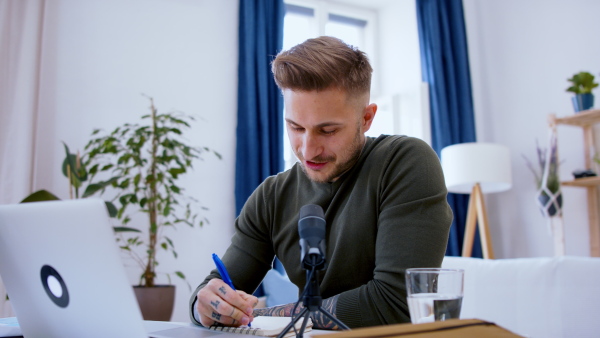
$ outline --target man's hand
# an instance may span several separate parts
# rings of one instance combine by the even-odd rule
[[[248,325],[253,319],[253,308],[259,303],[257,298],[242,291],[235,291],[220,279],[215,278],[209,281],[207,285],[198,292],[197,297],[197,308],[201,324],[206,327],[210,326],[216,323],[220,323],[226,326],[233,326]]]
[[[262,316],[283,316],[290,317],[299,314],[302,310],[304,308],[302,304],[295,305],[293,302],[289,304],[281,305],[265,308],[256,309],[253,314],[255,317]],[[311,313],[311,318],[313,322],[313,327],[319,329],[340,330],[339,326],[321,311]],[[336,313],[338,295],[322,300],[322,308],[328,312],[337,319]],[[295,309],[294,313],[291,312]]]

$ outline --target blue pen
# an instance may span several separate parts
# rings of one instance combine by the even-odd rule
[[[222,280],[234,290],[236,290],[225,267],[225,266],[217,254],[213,253],[212,257],[221,276]]]
[[[235,291],[236,289],[234,286],[232,281],[227,271],[225,266],[219,257],[214,253],[213,252],[212,257],[219,272],[221,276],[223,281],[228,285]],[[250,327],[251,326],[249,322],[248,327]]]

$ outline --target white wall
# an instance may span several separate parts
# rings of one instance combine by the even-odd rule
[[[160,262],[165,271],[181,269],[192,285],[199,283],[212,267],[210,252],[223,253],[231,235],[234,216],[234,176],[237,76],[237,25],[238,1],[182,0],[79,1],[75,0],[56,0],[47,2],[42,59],[40,135],[38,145],[35,189],[46,188],[64,198],[68,197],[65,179],[58,170],[64,155],[60,141],[65,141],[74,149],[82,149],[94,128],[110,129],[126,121],[134,121],[147,110],[148,103],[141,93],[153,96],[160,110],[177,109],[202,116],[205,121],[198,123],[189,137],[191,142],[216,149],[224,155],[222,162],[208,157],[185,180],[187,190],[211,210],[206,214],[212,223],[200,230],[181,227],[173,236],[180,258],[175,261],[166,254]],[[506,144],[512,151],[514,188],[508,192],[488,196],[488,209],[497,257],[552,256],[552,240],[534,202],[535,190],[532,175],[528,172],[521,154],[534,158],[536,137],[543,145],[547,137],[547,114],[567,115],[572,113],[566,78],[579,70],[600,71],[600,45],[596,43],[595,30],[585,28],[594,23],[600,10],[600,2],[589,0],[474,1],[464,0],[478,134],[478,140]],[[404,29],[416,32],[413,0],[380,1],[381,43],[384,47],[381,60],[383,93],[410,92],[419,86],[420,73],[414,35],[398,37]],[[588,255],[587,222],[584,192],[573,188],[564,188],[567,254]],[[580,130],[562,126],[559,131],[561,157],[565,160],[561,174],[565,179],[572,170],[583,165]],[[178,292],[173,320],[186,321],[189,292],[184,283],[176,281]],[[130,267],[131,282],[136,283],[139,271]]]
[[[34,189],[44,188],[68,199],[67,182],[60,172],[60,164],[65,155],[60,141],[64,141],[73,149],[82,150],[94,128],[103,128],[108,131],[125,122],[137,122],[140,116],[148,112],[149,102],[141,93],[152,96],[159,111],[180,110],[202,118],[187,136],[191,144],[211,147],[223,155],[222,161],[210,156],[195,164],[195,170],[183,178],[186,191],[211,210],[205,213],[210,222],[201,229],[181,226],[171,234],[180,258],[175,261],[168,252],[161,256],[158,271],[182,270],[194,288],[213,267],[211,252],[222,254],[229,243],[234,221],[234,178],[237,77],[237,35],[238,1],[182,0],[79,1],[75,0],[47,1],[42,55],[41,106]],[[186,284],[173,275],[177,290],[176,307],[172,320],[188,321],[187,303],[190,293]],[[140,270],[131,265],[128,270],[132,284],[137,283]],[[167,282],[163,275],[158,282]]]
[[[463,0],[468,40],[478,141],[499,143],[510,147],[513,173],[513,188],[507,192],[486,196],[494,249],[498,258],[549,256],[554,255],[553,240],[535,202],[535,182],[522,156],[526,156],[536,163],[536,138],[545,148],[548,138],[547,115],[553,113],[562,116],[573,114],[570,95],[564,91],[568,86],[567,78],[581,70],[588,70],[600,77],[600,46],[597,42],[596,30],[587,27],[597,20],[596,14],[600,12],[600,2],[592,0],[537,0],[525,1],[513,0],[491,1]],[[411,102],[417,95],[416,89],[421,78],[415,0],[378,1],[372,4],[365,0],[341,0],[348,3],[378,9],[380,35],[383,94],[400,93],[405,109],[419,109],[417,104]],[[587,210],[585,192],[581,188],[563,188],[564,200],[564,219],[567,255],[589,256]],[[582,134],[580,129],[563,126],[559,128],[559,155],[564,162],[561,168],[561,177],[569,180],[571,171],[583,167]]]
[[[421,138],[430,144],[429,118],[423,119],[422,94],[422,81],[419,44],[415,0],[400,0],[391,2],[383,2],[384,7],[380,9],[378,14],[380,50],[379,54],[381,69],[375,70],[380,73],[381,79],[382,96],[377,97],[381,110],[378,114],[379,120],[389,110],[387,106],[392,105],[391,109],[396,116],[394,120],[396,124],[394,131],[398,133]],[[376,118],[374,124],[378,123]]]
[[[509,147],[512,153],[513,189],[507,192],[488,196],[488,208],[494,247],[498,257],[553,256],[553,245],[544,220],[534,203],[535,189],[533,176],[526,166],[522,154],[535,161],[536,138],[545,148],[548,140],[548,115],[567,116],[573,114],[569,93],[564,91],[568,86],[567,78],[582,70],[590,71],[598,77],[600,72],[600,46],[597,42],[597,30],[592,28],[600,11],[600,2],[593,0],[513,0],[491,1],[464,0],[478,140],[503,144]],[[584,189],[564,187],[564,219],[567,255],[589,256],[587,210]],[[559,158],[565,162],[561,167],[561,179],[571,179],[572,170],[583,168],[583,138],[581,129],[567,126],[558,126]]]

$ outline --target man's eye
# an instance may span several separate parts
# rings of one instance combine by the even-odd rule
[[[326,135],[330,135],[334,134],[337,130],[335,129],[333,130],[322,130],[322,133]]]
[[[292,127],[292,130],[298,132],[302,132],[304,129],[305,128],[297,127]]]

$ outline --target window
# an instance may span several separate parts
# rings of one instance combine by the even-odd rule
[[[298,0],[286,0],[286,12],[284,20],[284,32],[283,49],[286,50],[308,39],[324,35],[334,36],[353,46],[357,47],[367,54],[372,65],[376,70],[377,57],[376,53],[375,24],[376,13],[372,10],[349,6],[344,6],[324,1]],[[296,160],[290,146],[286,128],[284,124],[284,148],[285,170],[291,168]],[[374,71],[372,82],[372,96],[378,90],[376,71]]]

